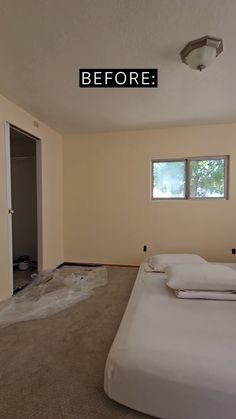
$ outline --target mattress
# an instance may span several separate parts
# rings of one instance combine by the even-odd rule
[[[165,283],[165,274],[147,273],[141,265],[131,296],[117,334],[110,350],[105,369],[104,387],[107,395],[115,401],[134,409],[152,416],[165,419],[236,419],[236,302],[229,301],[189,300],[178,299]]]

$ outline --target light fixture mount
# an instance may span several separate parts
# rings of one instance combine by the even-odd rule
[[[219,38],[212,37],[207,35],[203,37],[189,42],[183,49],[180,53],[181,61],[190,67],[190,68],[195,69],[201,71],[211,64],[214,60],[223,50],[223,40]]]

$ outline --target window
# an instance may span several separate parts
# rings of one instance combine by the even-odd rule
[[[204,199],[223,198],[228,199],[228,166],[229,156],[219,156],[215,157],[199,157],[183,159],[169,160],[152,160],[152,199]]]

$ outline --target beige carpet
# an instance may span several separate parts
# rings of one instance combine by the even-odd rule
[[[108,284],[95,290],[95,294],[87,300],[80,302],[68,309],[46,319],[30,321],[16,324],[0,330],[0,419],[138,419],[151,417],[139,413],[118,404],[108,399],[103,390],[103,377],[105,362],[126,306],[137,274],[137,269],[129,268],[108,268]]]

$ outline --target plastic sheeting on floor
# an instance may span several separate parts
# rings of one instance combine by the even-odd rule
[[[36,275],[32,283],[25,288],[6,302],[0,305],[0,328],[17,322],[42,318],[44,318],[63,310],[78,302],[87,298],[94,293],[93,289],[97,287],[107,284],[107,271],[105,267],[91,268],[84,267],[80,268],[76,267],[75,272],[71,273],[71,268],[60,269]]]

